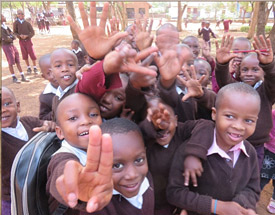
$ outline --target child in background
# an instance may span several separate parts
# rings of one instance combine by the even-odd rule
[[[264,156],[264,143],[268,141],[270,131],[272,127],[272,106],[275,101],[275,65],[271,43],[269,39],[265,40],[262,35],[258,38],[254,37],[253,45],[256,50],[257,55],[252,53],[243,58],[240,67],[239,79],[243,82],[253,87],[259,93],[261,100],[261,109],[254,134],[249,137],[248,140],[255,148],[258,156],[259,166],[261,168]],[[234,53],[230,53],[233,41],[233,37],[229,35],[222,38],[222,46],[219,48],[217,43],[217,51],[216,55],[217,59],[216,66],[216,77],[219,87],[222,87],[230,83],[237,82],[231,75],[229,72],[229,61],[238,55]],[[267,52],[260,52],[259,49],[267,49]]]
[[[188,143],[193,145],[191,152],[180,146],[174,158],[171,168],[167,190],[167,198],[170,203],[182,209],[188,210],[188,215],[207,214],[222,214],[226,215],[233,214],[244,214],[255,215],[256,204],[259,199],[260,193],[260,186],[259,172],[256,152],[254,148],[246,139],[255,131],[257,119],[260,109],[260,97],[256,90],[244,83],[234,83],[223,87],[218,93],[215,105],[212,111],[212,115],[215,125],[209,135],[212,140],[199,142],[200,147],[197,147],[198,142]],[[188,153],[201,158],[202,162],[203,170],[198,180],[198,186],[196,187],[186,185],[183,174],[184,170],[183,161]],[[205,146],[206,151],[200,152],[201,145]],[[206,135],[201,134],[203,138]]]
[[[75,41],[74,39],[71,43],[71,47],[73,52],[77,57],[78,61],[78,69],[79,69],[85,65],[86,64],[85,55],[85,54],[80,47],[80,43],[79,41],[75,39]]]
[[[210,35],[211,33],[212,37],[216,38],[216,36],[212,30],[211,30],[210,26],[210,22],[208,21],[205,22],[205,27],[201,27],[203,28],[201,30],[200,28],[198,32],[200,37],[201,34],[203,39],[209,46],[209,47],[211,51],[211,46]]]
[[[25,116],[20,118],[18,115],[20,112],[20,103],[16,99],[12,91],[6,87],[2,86],[2,105],[1,136],[1,162],[2,190],[1,198],[2,202],[2,214],[9,215],[11,214],[11,205],[10,182],[10,173],[13,161],[17,153],[28,141],[40,131],[54,131],[55,124],[49,121],[42,121],[35,117]]]
[[[58,86],[59,86],[57,81],[54,77],[51,70],[50,54],[47,54],[39,58],[39,64],[40,70],[44,79],[49,81],[44,90],[40,95],[39,98],[40,105],[39,114],[39,119],[48,120],[52,120],[52,101],[54,96],[55,96]]]
[[[275,110],[272,111],[273,127],[270,133],[270,138],[269,142],[265,143],[265,155],[262,168],[261,171],[261,181],[260,185],[262,190],[264,188],[266,184],[268,184],[270,180],[272,180],[273,190],[271,199],[267,207],[268,212],[272,214],[275,214]]]

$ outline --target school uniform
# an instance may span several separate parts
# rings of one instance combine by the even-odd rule
[[[255,131],[247,140],[256,148],[258,155],[260,168],[262,165],[264,149],[264,143],[269,141],[269,134],[271,130],[273,125],[272,120],[272,106],[275,102],[275,63],[273,59],[273,62],[269,64],[263,65],[264,64],[259,64],[262,69],[263,69],[265,73],[264,77],[264,81],[261,81],[255,84],[254,89],[259,93],[261,101],[261,106],[260,111],[257,122]],[[216,68],[216,79],[218,84],[220,88],[228,84],[238,82],[232,78],[229,72],[229,63],[225,64],[219,64],[217,61]]]
[[[208,135],[213,139],[211,141],[207,140],[205,142],[201,142],[202,148],[207,148],[207,154],[203,149],[202,152],[196,143],[193,149],[193,155],[203,158],[202,161],[202,165],[204,170],[201,177],[197,177],[198,183],[198,187],[193,187],[193,185],[185,186],[184,183],[184,176],[181,174],[185,171],[183,167],[184,157],[187,154],[185,149],[181,145],[178,149],[173,160],[169,177],[169,181],[167,189],[167,198],[170,203],[182,209],[187,210],[188,215],[207,214],[211,214],[211,203],[212,199],[217,199],[223,201],[232,201],[236,202],[245,208],[255,209],[260,196],[260,183],[258,165],[256,152],[252,145],[247,141],[243,141],[230,150],[232,150],[234,154],[234,159],[232,160],[227,153],[221,150],[217,145],[215,138],[214,128],[212,128],[212,132]]]
[[[211,130],[212,122],[208,120],[190,120],[183,123],[179,122],[174,135],[169,144],[165,146],[162,146],[156,142],[156,139],[159,134],[154,127],[153,124],[145,120],[140,125],[145,141],[148,164],[150,173],[152,174],[154,183],[155,203],[155,215],[164,214],[168,215],[173,213],[175,209],[174,205],[169,204],[166,196],[166,192],[171,164],[174,156],[179,146],[183,145],[184,148],[184,142],[191,136],[191,132],[193,134],[199,133],[204,135],[192,135],[192,141],[198,143],[204,141],[208,138],[210,138],[208,134]]]
[[[36,60],[37,59],[33,48],[33,44],[31,40],[31,39],[35,34],[33,28],[30,23],[25,20],[21,20],[17,18],[15,22],[13,24],[13,30],[14,34],[18,37],[23,60],[27,60],[29,55],[32,60]],[[28,36],[26,39],[22,39],[20,36],[21,34],[25,35],[29,35]]]
[[[85,55],[81,48],[79,47],[77,50],[73,49],[72,50],[77,57],[78,61],[78,67],[80,68],[84,66],[86,64],[85,59]]]
[[[56,94],[56,91],[57,89],[53,87],[51,83],[48,83],[45,88],[43,92],[40,94],[39,99],[40,104],[39,115],[39,119],[48,120],[52,120],[52,103],[53,99]]]
[[[214,33],[211,29],[212,28],[207,28],[206,27],[202,28],[199,32],[199,35],[202,35],[204,41],[208,43],[210,43],[210,33],[215,39],[216,37]]]

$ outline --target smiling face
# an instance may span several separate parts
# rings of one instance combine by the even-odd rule
[[[123,133],[113,134],[112,137],[114,158],[113,167],[113,171],[112,176],[114,185],[114,189],[119,192],[124,196],[128,198],[134,197],[138,194],[141,185],[148,171],[148,166],[146,156],[146,152],[142,136],[138,131],[131,131],[127,133]]]
[[[20,111],[20,103],[18,102],[16,102],[16,100],[14,96],[10,90],[5,87],[3,87],[2,90],[2,110],[1,108],[2,113],[1,123],[2,128],[5,128],[10,127],[15,128],[17,124],[17,115]]]
[[[40,61],[39,60],[39,65],[42,75],[43,78],[47,80],[51,83],[53,87],[57,88],[58,87],[58,83],[53,74],[51,70],[51,66],[50,57],[44,59]]]
[[[76,76],[75,74],[78,66],[77,63],[77,59],[75,55],[72,51],[65,49],[59,49],[54,51],[51,55],[51,66],[53,74],[58,83],[62,90],[69,86],[76,80]]]
[[[197,58],[200,52],[200,45],[198,39],[194,37],[188,37],[184,39],[183,42],[185,44],[189,46],[192,51],[194,58]]]
[[[101,99],[99,103],[100,110],[101,112],[101,116],[106,119],[108,119],[119,116],[125,103],[126,98],[125,89],[128,83],[129,82],[125,79],[127,78],[121,78],[122,83],[122,87],[111,90],[106,92]]]
[[[85,95],[78,93],[76,93],[64,98],[58,106],[56,114],[57,118],[57,122],[56,131],[57,135],[60,139],[64,138],[67,142],[73,146],[86,150],[88,145],[89,137],[89,128],[93,125],[100,125],[102,122],[99,109],[97,104],[92,99]]]
[[[220,102],[217,108],[212,108],[212,118],[216,123],[216,137],[217,143],[224,151],[228,151],[228,150],[237,144],[246,139],[254,133],[258,116],[260,109],[260,102],[259,98],[253,95],[247,93],[241,92],[232,91],[224,93],[223,97]]]
[[[207,61],[203,60],[196,60],[194,64],[194,65],[196,71],[197,79],[198,81],[204,74],[205,76],[205,77],[201,84],[202,86],[207,87],[207,86],[209,83],[210,75],[211,71],[211,67]]]
[[[258,81],[263,80],[264,73],[260,66],[259,65],[259,60],[257,59],[257,55],[254,54],[246,56],[243,60],[240,66],[240,79],[245,83],[251,85],[249,86],[254,86]]]
[[[24,14],[22,10],[17,10],[17,17],[21,20],[25,19],[24,18]]]

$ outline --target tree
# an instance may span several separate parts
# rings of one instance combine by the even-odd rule
[[[265,35],[265,31],[266,19],[266,6],[267,4],[264,0],[263,2],[259,2],[259,9],[257,19],[257,29],[256,34],[257,36],[262,35],[266,36]],[[254,18],[254,15],[253,16]]]
[[[119,21],[121,25],[121,29],[125,29],[128,25],[128,20],[127,16],[125,12],[126,10],[125,11],[125,6],[124,2],[111,2],[110,5],[111,11],[111,15],[116,17]]]
[[[182,30],[182,20],[183,14],[187,6],[187,4],[184,4],[182,8],[181,3],[182,2],[178,1],[178,12],[177,27],[178,31],[181,32]]]
[[[249,39],[253,38],[253,36],[254,36],[257,23],[257,19],[259,12],[259,3],[261,2],[255,2],[255,5],[253,9],[253,12],[251,20],[250,26],[247,37]]]
[[[76,23],[77,23],[76,18],[75,12],[74,5],[72,1],[66,1],[66,8],[69,14]],[[73,39],[75,39],[79,40],[77,33],[70,25],[70,29],[72,33]]]

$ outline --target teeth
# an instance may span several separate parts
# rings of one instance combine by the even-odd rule
[[[79,135],[81,136],[84,136],[89,134],[89,132],[85,131],[87,132],[83,132]]]
[[[65,79],[69,79],[71,77],[69,75],[65,75],[64,78]]]

